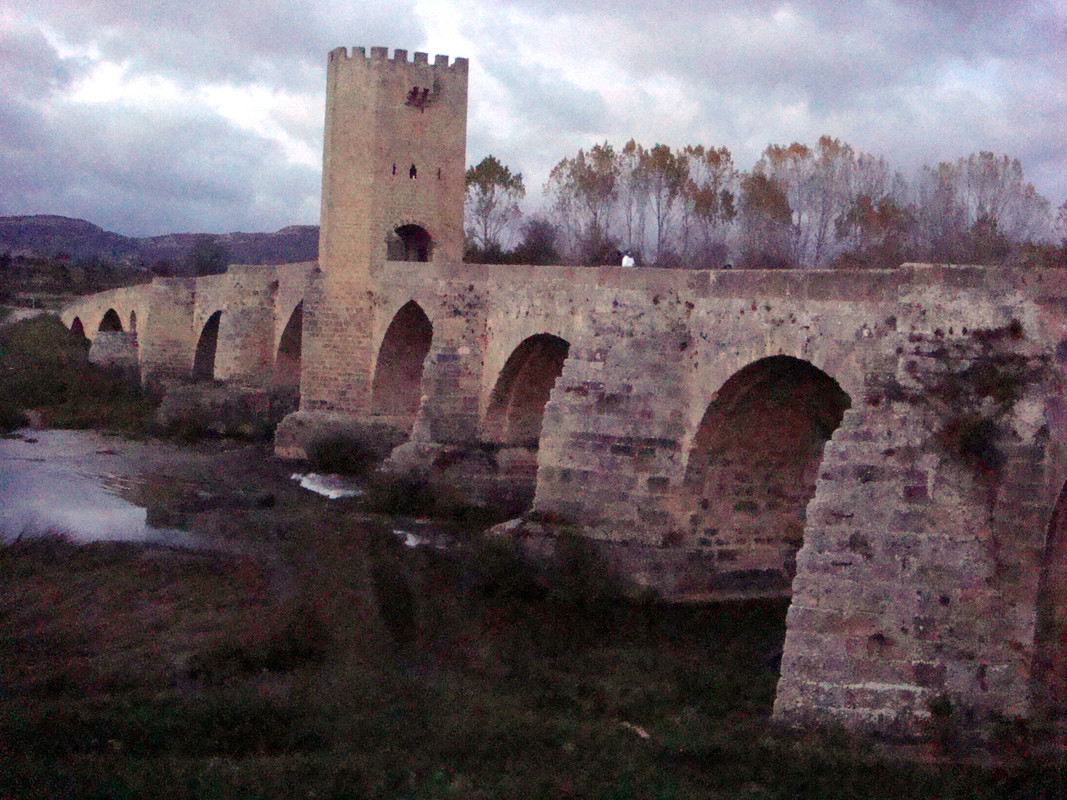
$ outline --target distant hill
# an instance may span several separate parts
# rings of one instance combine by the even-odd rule
[[[107,231],[87,221],[52,215],[0,217],[0,303],[38,307],[60,305],[66,297],[151,281],[152,276],[186,276],[212,274],[224,271],[229,264],[278,264],[317,260],[318,226],[290,226],[273,233],[239,233],[219,234],[180,233],[139,239]]]
[[[93,257],[124,264],[137,257],[138,240],[107,231],[85,220],[48,215],[0,217],[0,253],[33,258],[64,256],[78,259]]]
[[[167,264],[172,274],[188,274],[195,271],[197,258],[213,248],[215,257],[224,256],[225,263],[262,264],[292,263],[317,259],[318,227],[307,225],[289,226],[273,233],[236,233],[220,234],[180,233],[144,238],[128,237],[105,230],[87,221],[52,215],[0,217],[0,254],[33,259],[68,259],[79,262],[105,261],[121,267],[150,269],[156,265]]]

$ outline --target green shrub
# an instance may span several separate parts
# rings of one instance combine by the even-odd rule
[[[151,407],[127,377],[116,375],[88,361],[88,340],[68,330],[56,316],[45,315],[0,327],[0,429],[10,429],[20,422],[20,409],[35,409],[41,412],[44,424],[53,427],[78,428],[98,427],[144,434],[148,429]]]

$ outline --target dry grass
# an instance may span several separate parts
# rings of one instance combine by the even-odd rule
[[[99,545],[80,548],[49,539],[0,550],[0,796],[27,797],[507,797],[1028,797],[1051,796],[1063,774],[1053,770],[993,774],[965,767],[928,768],[883,762],[845,736],[786,736],[769,725],[785,609],[783,603],[679,608],[622,602],[605,581],[574,578],[599,566],[578,548],[548,590],[499,547],[456,556],[403,547],[392,535],[325,507],[277,512],[274,556],[253,558]]]

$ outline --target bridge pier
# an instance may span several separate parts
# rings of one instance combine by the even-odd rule
[[[1048,457],[1049,426],[1044,407],[1049,378],[1046,354],[1012,325],[956,337],[913,333],[903,339],[896,369],[868,373],[865,394],[827,445],[798,558],[774,717],[785,722],[833,721],[850,727],[904,735],[921,734],[936,704],[955,709],[960,727],[987,725],[992,718],[1027,718],[1035,712],[1030,681],[1035,652],[1035,615],[1052,490],[1056,488]]]

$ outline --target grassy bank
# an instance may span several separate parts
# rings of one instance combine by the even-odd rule
[[[24,543],[0,550],[0,797],[274,797],[489,798],[566,797],[622,798],[1053,797],[1063,785],[1057,770],[1016,764],[993,771],[961,766],[920,766],[879,757],[842,734],[787,735],[769,724],[784,625],[784,603],[678,608],[620,601],[584,550],[576,547],[546,585],[500,543],[451,554],[403,547],[390,528],[321,502],[299,509],[280,503],[274,520],[249,512],[247,522],[261,542],[273,537],[276,555],[258,558],[145,550],[118,544],[76,548],[59,541]]]
[[[47,315],[0,326],[0,432],[27,424],[32,416],[43,427],[78,428],[98,428],[142,436],[150,428],[151,406],[127,380],[88,362],[89,343],[87,339],[66,329],[57,316]]]

